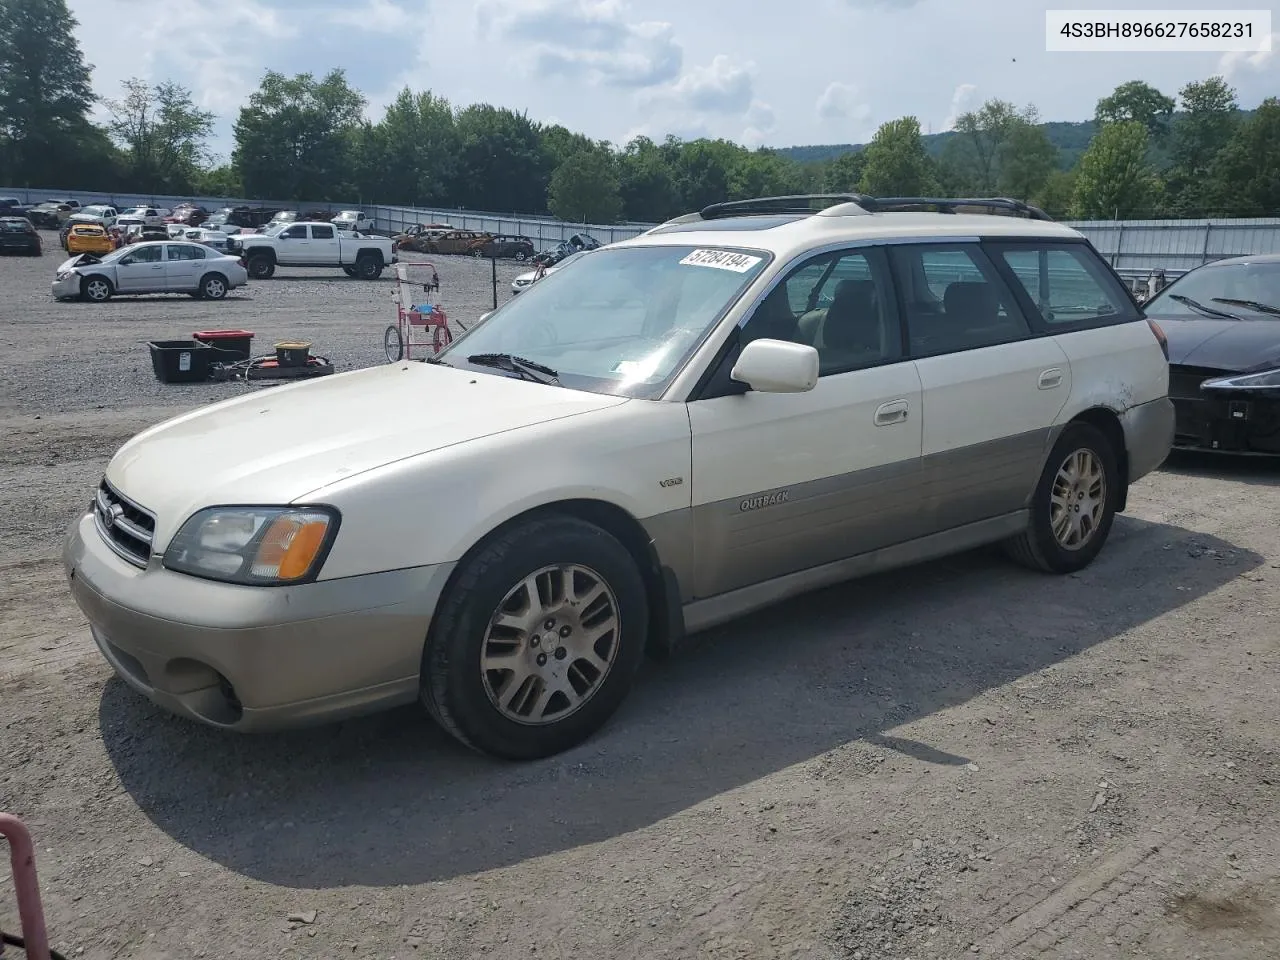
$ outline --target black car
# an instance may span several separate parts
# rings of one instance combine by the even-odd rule
[[[1144,312],[1162,328],[1167,339],[1170,364],[1169,394],[1176,408],[1175,449],[1183,449],[1280,456],[1280,254],[1228,258],[1193,269],[1144,303]]]
[[[32,256],[41,256],[43,251],[40,235],[33,224],[26,217],[6,216],[0,218],[0,253],[20,253]]]

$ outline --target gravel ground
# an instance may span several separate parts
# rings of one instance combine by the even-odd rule
[[[0,444],[0,807],[23,816],[35,834],[52,940],[70,956],[89,958],[576,957],[843,958],[1280,958],[1280,829],[1276,825],[1280,590],[1280,465],[1180,458],[1137,485],[1100,561],[1072,578],[1037,577],[984,551],[819,592],[700,636],[672,660],[647,666],[636,691],[610,726],[582,748],[544,762],[510,766],[466,753],[411,709],[286,736],[226,736],[159,713],[113,678],[92,649],[56,561],[60,532],[85,501],[108,456],[128,435],[182,407],[232,394],[244,386],[165,387],[152,380],[144,341],[212,326],[253,328],[262,342],[303,335],[344,369],[379,362],[392,286],[294,270],[219,305],[168,297],[124,300],[99,307],[51,302],[46,286],[57,258],[0,260]],[[487,265],[440,257],[445,308],[466,324],[483,310]],[[10,883],[0,878],[0,926],[16,927]]]

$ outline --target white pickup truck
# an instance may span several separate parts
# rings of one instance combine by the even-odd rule
[[[370,280],[377,279],[386,267],[397,262],[398,258],[392,239],[343,232],[330,223],[316,222],[282,223],[260,234],[242,234],[237,237],[249,276],[254,279],[267,279],[274,275],[276,266],[325,267],[340,267],[349,276]]]

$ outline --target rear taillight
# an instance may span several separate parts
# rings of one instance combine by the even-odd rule
[[[1149,327],[1156,338],[1163,352],[1166,362],[1169,358],[1169,351],[1167,338],[1165,333],[1156,321],[1148,317],[1146,321]]]

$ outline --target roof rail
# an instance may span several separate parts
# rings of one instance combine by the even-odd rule
[[[870,199],[855,193],[837,194],[806,194],[756,198],[714,203],[704,207],[698,213],[702,220],[709,220],[741,215],[782,214],[794,213],[801,214],[814,214],[825,208],[850,203],[863,207],[863,201]]]
[[[970,207],[985,208],[994,213],[1003,213],[1052,222],[1053,218],[1039,208],[1018,200],[1006,198],[947,198],[925,197],[864,197],[864,207],[873,212],[901,212],[912,208],[925,207],[936,208],[933,212],[955,214],[958,207]]]

